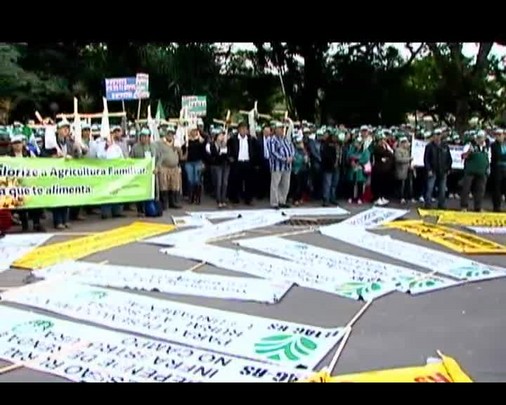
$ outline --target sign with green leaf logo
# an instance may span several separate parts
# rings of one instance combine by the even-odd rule
[[[278,361],[297,361],[310,354],[318,348],[317,344],[310,339],[302,336],[286,334],[280,334],[278,335],[274,335],[263,338],[259,342],[255,344],[255,350],[256,354],[263,355],[269,360]]]
[[[44,332],[52,328],[55,324],[51,321],[43,320],[34,320],[36,321],[31,321],[17,325],[12,328],[12,332],[19,334],[34,333],[39,333]]]

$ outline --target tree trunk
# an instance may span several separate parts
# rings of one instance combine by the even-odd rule
[[[470,114],[470,110],[468,101],[464,99],[459,99],[456,104],[455,125],[456,129],[459,134],[463,133],[467,129],[469,125]]]

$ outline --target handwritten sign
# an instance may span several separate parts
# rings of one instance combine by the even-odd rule
[[[339,226],[355,226],[367,229],[373,229],[379,227],[384,224],[404,216],[410,211],[406,210],[378,207],[374,207],[361,212],[337,224],[330,225],[320,228],[320,230],[324,229],[327,230],[338,229]]]
[[[206,116],[207,108],[207,96],[182,96],[182,108],[186,108],[188,112],[189,117],[201,117]]]
[[[133,100],[149,98],[149,75],[140,73],[134,77],[118,78],[110,78],[105,80],[106,99],[110,101]]]

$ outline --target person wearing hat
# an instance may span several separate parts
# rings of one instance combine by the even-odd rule
[[[376,200],[375,204],[381,206],[387,205],[389,201],[386,197],[390,194],[392,183],[392,176],[395,163],[394,152],[387,140],[384,134],[381,131],[377,136],[377,140],[373,149],[373,162],[371,180],[371,185],[374,197]]]
[[[494,212],[501,212],[502,196],[506,194],[506,149],[505,130],[495,130],[495,140],[491,146],[491,166],[492,196],[493,208]]]
[[[362,200],[365,189],[365,185],[371,172],[371,166],[370,162],[371,156],[369,149],[365,147],[363,139],[359,136],[354,139],[354,140],[348,151],[346,158],[349,165],[349,169],[347,175],[347,179],[351,186],[352,196],[347,202],[352,203],[362,204],[363,200]]]
[[[259,163],[259,177],[257,183],[257,198],[263,199],[269,196],[271,178],[269,158],[269,151],[270,147],[269,144],[272,138],[272,132],[271,128],[268,124],[264,124],[261,134],[257,138],[258,151]]]
[[[337,205],[337,188],[339,183],[342,154],[342,146],[338,139],[338,134],[334,130],[330,131],[326,131],[325,139],[321,146],[321,155],[323,179],[323,197],[322,205],[326,207],[330,204],[333,205]]]
[[[464,162],[464,176],[462,184],[462,191],[461,195],[460,206],[463,211],[467,211],[469,203],[469,197],[471,190],[473,194],[474,211],[479,212],[482,210],[482,204],[485,192],[488,173],[490,168],[489,157],[489,149],[486,143],[486,135],[485,131],[478,131],[473,141],[465,145],[462,155]]]
[[[180,209],[181,207],[178,203],[178,198],[181,191],[181,172],[180,163],[182,155],[181,148],[175,145],[175,129],[172,127],[168,127],[164,137],[158,142],[156,150],[156,158],[158,185],[160,192],[160,197],[162,204],[162,209],[165,210],[168,208],[175,209]]]
[[[395,150],[394,156],[395,162],[395,178],[397,183],[396,192],[401,204],[405,204],[408,199],[412,199],[413,195],[413,168],[412,164],[413,160],[411,156],[409,140],[405,135],[399,138],[399,145]]]
[[[251,205],[254,192],[254,168],[258,160],[258,148],[256,140],[248,132],[248,123],[244,121],[239,123],[238,128],[238,135],[230,138],[227,143],[229,158],[231,163],[230,182],[230,199],[233,203],[238,204],[242,193],[246,204]]]
[[[275,133],[270,143],[270,164],[271,174],[270,203],[271,207],[276,209],[281,208],[288,208],[287,199],[290,187],[292,164],[295,153],[295,149],[293,143],[286,137],[283,124],[279,122],[275,125]]]
[[[216,128],[211,133],[213,140],[206,144],[206,151],[209,157],[208,161],[211,169],[212,181],[215,187],[214,194],[219,209],[227,207],[227,196],[228,182],[230,170],[230,165],[225,130],[222,128]]]
[[[424,165],[427,177],[424,200],[424,205],[426,209],[431,209],[432,203],[432,197],[436,186],[438,190],[438,209],[446,209],[446,195],[447,177],[451,170],[453,162],[448,145],[441,140],[442,131],[435,130],[429,143],[425,146],[424,155]]]
[[[156,150],[154,145],[151,141],[151,131],[147,128],[143,128],[140,132],[138,141],[134,144],[130,152],[130,157],[136,159],[154,158],[156,155]],[[144,208],[146,201],[136,202],[137,214],[140,218],[144,216]],[[162,207],[163,205],[163,199],[162,201]],[[160,193],[160,198],[162,197]]]
[[[42,213],[42,209],[20,209],[16,211],[20,220],[23,232],[27,232],[29,229],[29,219],[31,219],[33,223],[33,228],[34,232],[45,232],[44,228],[40,222]],[[10,150],[8,155],[14,158],[30,158],[31,156],[24,143],[25,139],[23,135],[14,135],[11,139]]]
[[[196,126],[190,126],[188,138],[186,144],[182,146],[182,157],[185,161],[184,168],[186,175],[186,180],[188,185],[190,201],[191,204],[200,204],[202,189],[202,174],[204,169],[205,149],[205,140],[200,134]]]
[[[309,157],[304,144],[302,134],[298,134],[293,137],[293,141],[295,146],[295,152],[292,166],[291,187],[289,193],[292,197],[293,203],[296,207],[303,203],[303,196],[307,189],[309,169]]]
[[[56,144],[54,148],[47,148],[42,151],[42,157],[61,158],[69,159],[82,157],[82,150],[76,144],[70,135],[70,123],[65,119],[58,122],[56,126],[57,130],[56,139]],[[54,228],[58,230],[62,230],[70,227],[69,222],[69,207],[57,207],[52,209],[53,223]]]

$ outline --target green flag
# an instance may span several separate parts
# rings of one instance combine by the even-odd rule
[[[165,115],[161,101],[160,99],[158,102],[157,109],[156,113],[155,120],[159,122],[165,120]]]

